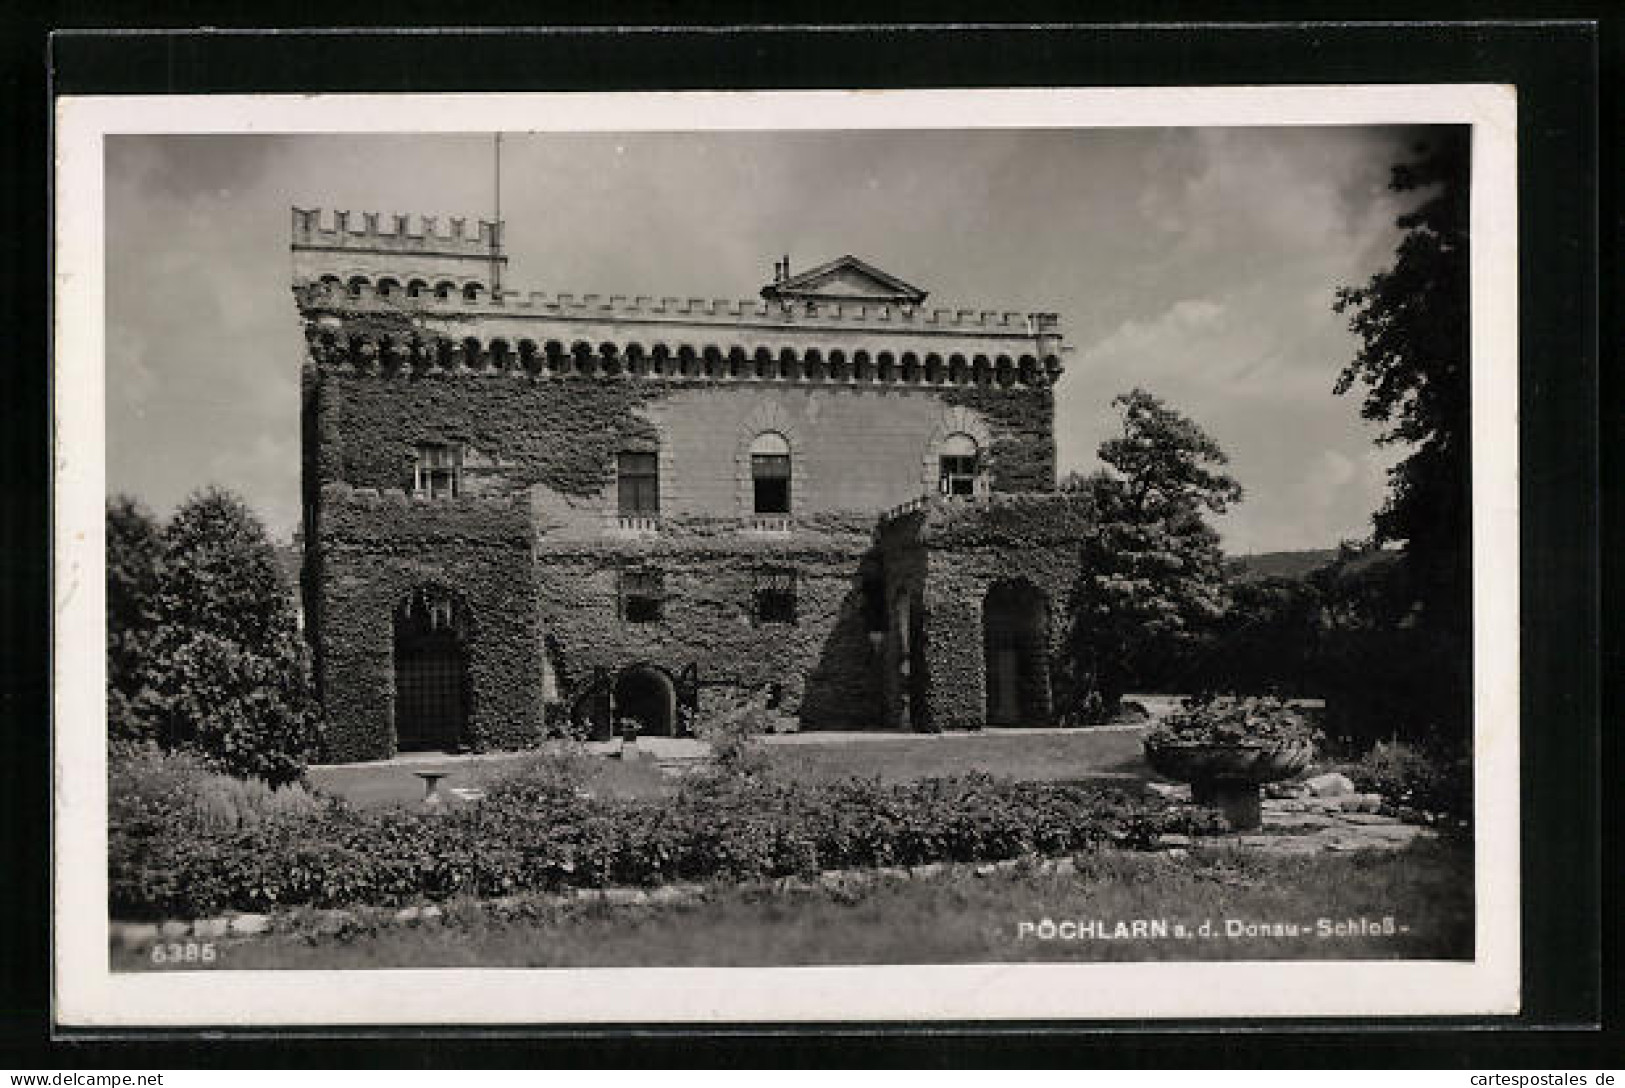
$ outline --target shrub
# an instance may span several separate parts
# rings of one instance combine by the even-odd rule
[[[230,829],[255,824],[270,818],[307,816],[315,813],[327,802],[300,783],[274,787],[260,779],[236,777],[221,770],[218,763],[196,752],[166,752],[150,742],[114,745],[109,762],[109,825],[124,832],[144,832],[156,827],[207,830]]]
[[[601,769],[601,764],[576,740],[549,745],[516,758],[492,761],[479,765],[473,777],[489,798],[511,798],[519,802],[571,797],[588,787]]]
[[[235,774],[263,778],[274,785],[298,780],[317,743],[317,715],[306,647],[297,628],[290,591],[283,581],[265,528],[240,499],[213,488],[189,498],[164,531],[155,628],[147,648],[151,655],[158,738],[168,747],[198,749]]]
[[[120,917],[198,916],[226,909],[258,910],[295,905],[393,904],[420,898],[684,880],[750,880],[805,874],[823,869],[999,859],[1090,850],[1107,843],[1144,848],[1166,831],[1200,834],[1223,830],[1215,815],[1081,784],[1007,782],[982,775],[893,784],[857,779],[816,784],[757,775],[712,775],[685,781],[675,798],[656,802],[582,797],[572,790],[567,758],[495,781],[483,802],[436,815],[406,810],[355,811],[333,801],[306,811],[278,811],[235,827],[188,827],[165,819],[115,827],[111,843],[111,908]]]
[[[718,769],[725,774],[749,775],[762,773],[767,767],[767,761],[756,738],[763,734],[781,731],[778,713],[767,706],[765,698],[748,696],[731,703],[715,714],[700,721],[695,728],[695,734],[709,745]]]
[[[267,819],[308,815],[317,811],[325,802],[301,783],[296,782],[274,787],[258,777],[245,779],[218,773],[209,776],[198,784],[194,807],[200,823],[207,827],[232,828],[255,824]]]
[[[1270,696],[1252,696],[1223,700],[1213,695],[1200,695],[1183,700],[1179,709],[1165,718],[1148,736],[1147,743],[1153,746],[1174,745],[1318,745],[1323,739],[1320,730],[1309,722],[1306,715],[1281,698]]]
[[[207,780],[218,773],[217,767],[202,755],[187,752],[165,753],[154,743],[114,743],[110,748],[108,776],[109,826],[115,831],[136,835],[149,834],[176,825],[195,826],[198,800]]]
[[[1347,772],[1361,791],[1380,793],[1389,802],[1399,807],[1470,820],[1472,813],[1472,762],[1464,750],[1438,745],[1425,745],[1398,740],[1376,742]]]

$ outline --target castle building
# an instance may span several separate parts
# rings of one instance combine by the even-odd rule
[[[292,215],[293,286],[308,345],[302,395],[304,598],[332,760],[384,759],[402,750],[523,748],[571,722],[602,735],[629,718],[646,734],[683,735],[703,715],[740,698],[763,699],[785,723],[804,729],[942,730],[1051,723],[1065,699],[1059,653],[1078,537],[1090,527],[1085,497],[1056,490],[1053,388],[1061,376],[1061,332],[1055,314],[928,308],[926,292],[850,255],[795,274],[785,257],[757,298],[746,301],[526,293],[508,290],[500,223],[351,217],[295,208]]]

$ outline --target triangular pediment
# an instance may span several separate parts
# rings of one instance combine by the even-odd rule
[[[925,299],[928,293],[855,257],[847,255],[806,271],[795,274],[764,287],[761,292],[763,298],[788,300],[841,301],[918,305]]]

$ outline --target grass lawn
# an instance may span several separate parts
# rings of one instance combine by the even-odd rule
[[[806,779],[830,779],[878,776],[888,781],[944,777],[978,771],[1019,780],[1145,780],[1153,775],[1142,756],[1141,731],[1115,729],[1013,734],[991,731],[974,734],[925,734],[844,744],[801,743],[764,745],[763,750],[774,769]]]
[[[362,809],[417,804],[424,795],[424,783],[415,773],[421,771],[437,771],[445,774],[438,787],[443,795],[456,788],[482,788],[493,775],[499,775],[525,757],[500,755],[491,757],[412,760],[408,763],[312,767],[306,772],[310,785],[318,791],[340,797]],[[675,780],[663,774],[652,759],[624,760],[605,757],[583,757],[590,769],[589,788],[604,795],[631,798],[668,796],[676,787]]]
[[[1139,730],[1079,730],[1047,733],[918,734],[848,742],[815,740],[813,733],[797,737],[795,743],[767,743],[761,748],[774,770],[803,780],[878,776],[889,781],[938,777],[978,771],[1021,780],[1121,780],[1128,784],[1152,775],[1141,755]],[[411,762],[312,768],[308,773],[311,786],[365,808],[417,803],[425,788],[415,771],[445,771],[440,790],[477,786],[513,762],[513,757],[420,759]],[[675,780],[662,774],[651,759],[625,761],[595,756],[589,788],[604,795],[631,798],[664,796],[675,788]]]
[[[444,921],[415,927],[391,926],[340,937],[293,934],[220,944],[216,968],[290,969],[447,967],[728,966],[1077,961],[1336,959],[1469,959],[1474,951],[1470,844],[1460,841],[1421,843],[1399,852],[1273,858],[1224,846],[1199,848],[1184,858],[1110,851],[1080,858],[1076,875],[959,872],[938,879],[882,882],[857,889],[776,890],[722,886],[702,903],[661,907],[538,903],[521,917],[501,916],[474,902],[448,902]],[[1045,920],[1103,925],[1158,921],[1186,927],[1192,937],[1040,940],[1034,927]],[[1394,921],[1393,935],[1317,936],[1315,927],[1365,919],[1379,927],[1386,917]],[[1226,920],[1248,925],[1291,922],[1308,928],[1306,936],[1226,934]],[[114,953],[114,969],[155,969],[138,950]],[[1205,921],[1215,935],[1196,935]]]

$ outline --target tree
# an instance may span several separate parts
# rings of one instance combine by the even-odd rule
[[[129,496],[112,497],[106,504],[106,585],[108,721],[110,738],[122,740],[150,739],[156,734],[158,709],[155,703],[152,641],[158,624],[158,594],[163,543],[161,528],[149,512]]]
[[[298,778],[316,746],[316,713],[305,645],[297,627],[290,590],[282,581],[272,545],[261,522],[240,500],[221,489],[208,489],[190,498],[177,512],[164,533],[166,557],[159,585],[157,630],[154,644],[162,709],[160,739],[167,747],[193,747],[217,759],[233,774],[261,777],[276,785]]]
[[[1153,661],[1178,654],[1181,646],[1199,637],[1224,611],[1224,582],[1218,534],[1204,521],[1208,513],[1221,513],[1243,496],[1240,485],[1219,470],[1229,459],[1201,428],[1148,392],[1138,389],[1113,399],[1123,419],[1121,436],[1103,442],[1098,454],[1110,469],[1068,484],[1091,495],[1097,511],[1098,530],[1080,544],[1080,570],[1071,599],[1071,648],[1074,713],[1086,720],[1104,720],[1114,716],[1127,685]]]
[[[1363,385],[1362,417],[1385,425],[1378,442],[1410,446],[1410,453],[1390,471],[1390,490],[1384,505],[1374,515],[1375,542],[1401,544],[1417,611],[1416,623],[1436,641],[1445,664],[1428,705],[1416,709],[1441,727],[1459,730],[1467,720],[1470,690],[1467,652],[1470,645],[1470,350],[1469,237],[1470,132],[1465,128],[1440,129],[1416,148],[1416,159],[1393,168],[1390,189],[1425,194],[1419,204],[1396,220],[1403,234],[1392,267],[1374,275],[1364,286],[1340,288],[1333,309],[1346,315],[1362,346],[1333,387],[1339,396]]]

